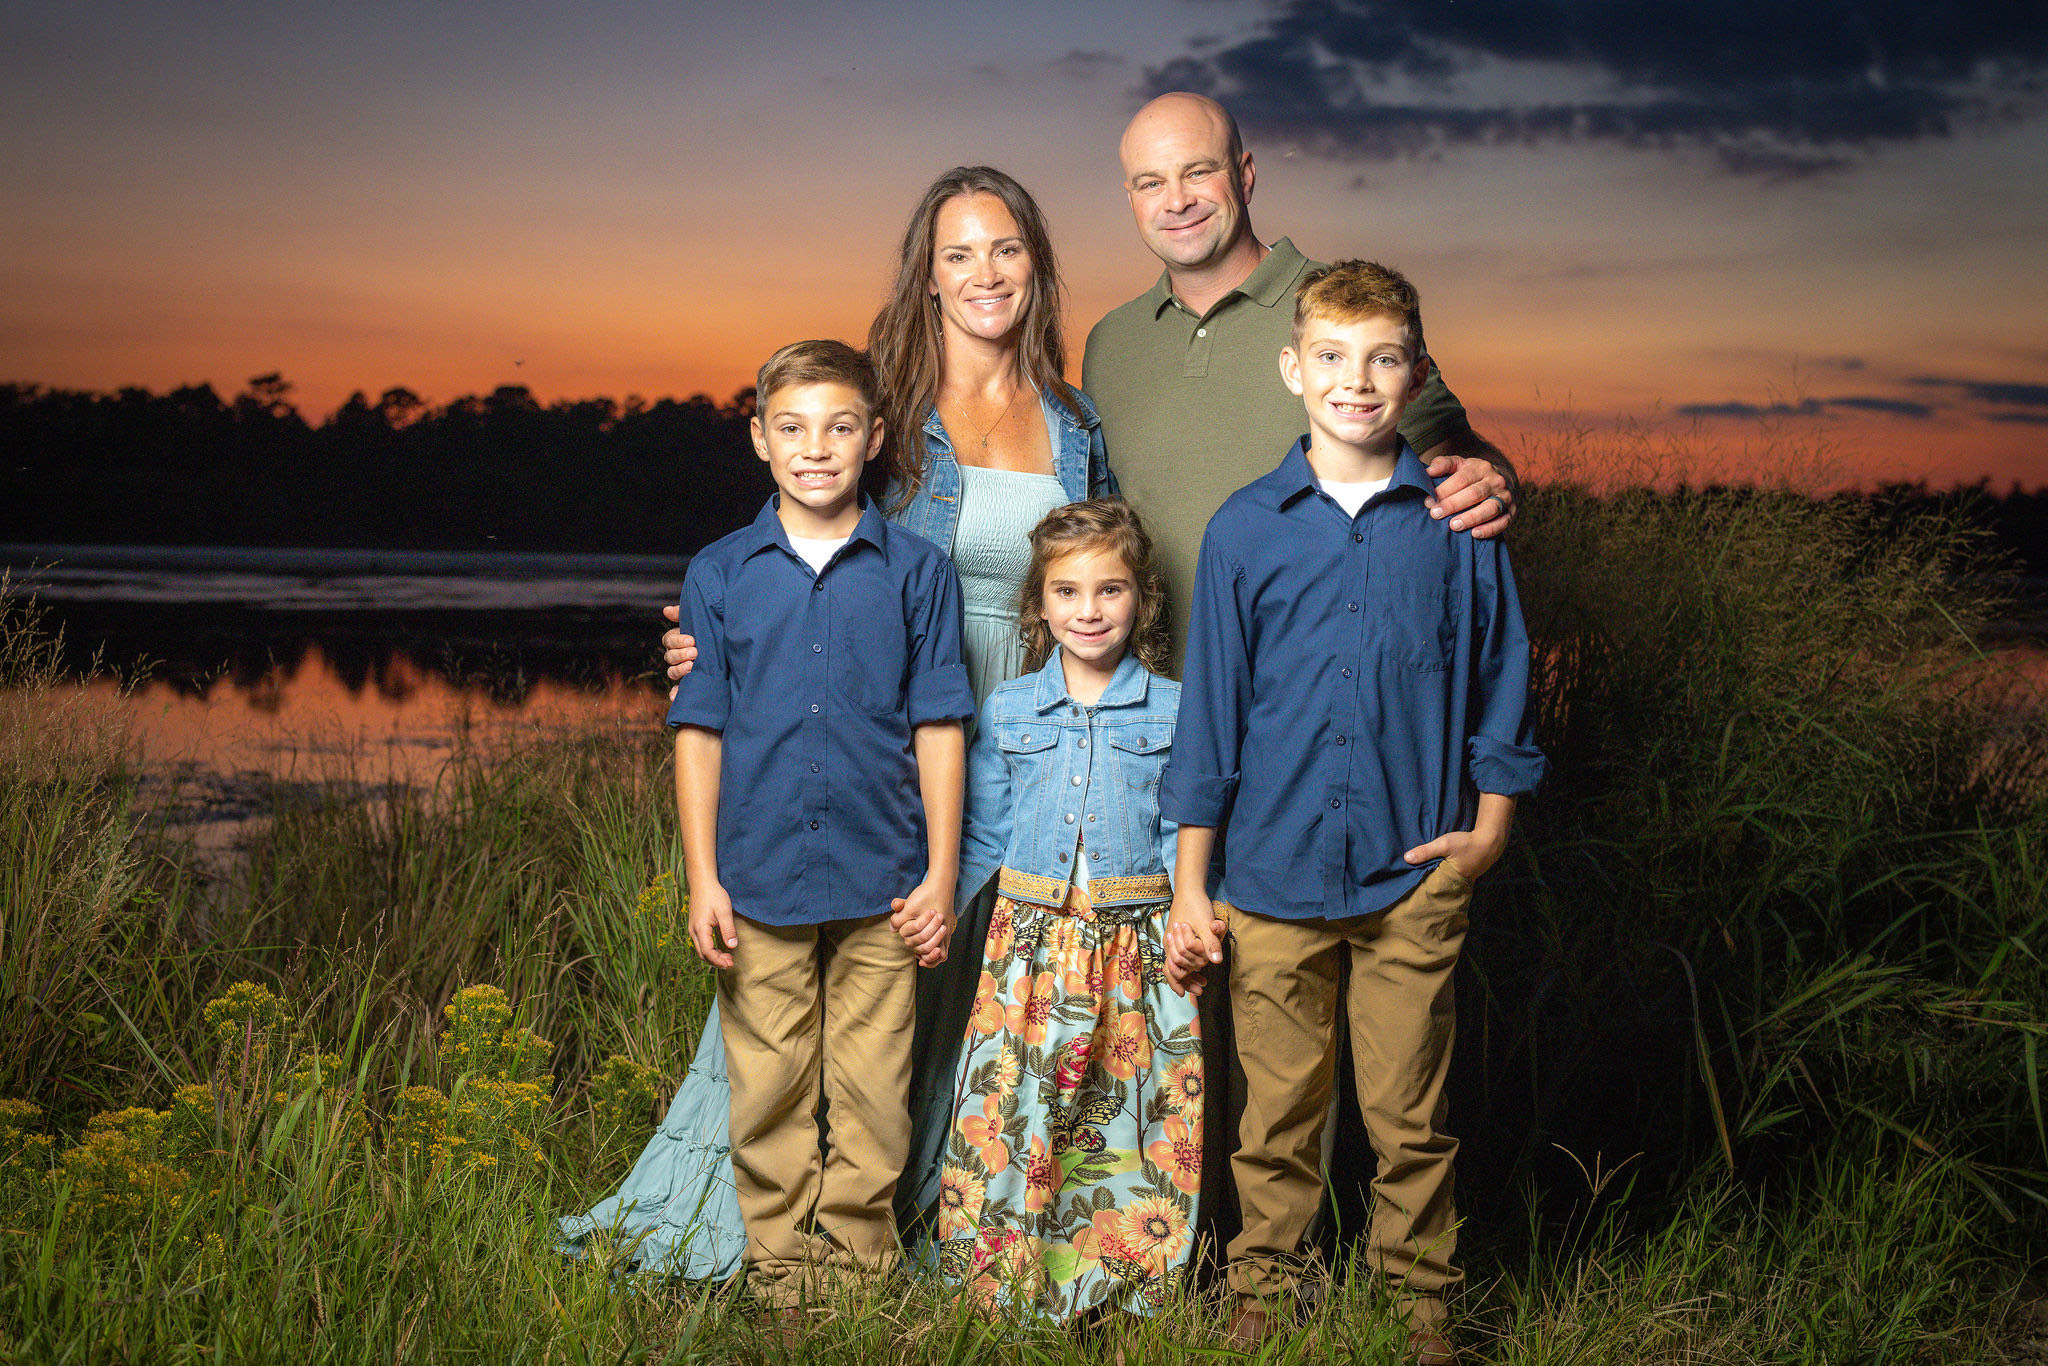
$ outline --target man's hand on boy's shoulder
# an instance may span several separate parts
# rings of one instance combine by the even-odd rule
[[[662,615],[671,627],[662,635],[662,644],[668,677],[671,682],[670,697],[672,701],[676,693],[676,684],[691,671],[698,653],[694,638],[681,632],[679,628],[679,606],[671,603],[662,609]]]
[[[724,888],[715,881],[690,888],[688,930],[693,945],[701,958],[716,968],[726,969],[733,967],[734,959],[730,949],[737,946],[736,921],[731,901]]]
[[[1200,997],[1205,986],[1208,966],[1221,962],[1222,939],[1226,929],[1225,923],[1216,916],[1205,890],[1196,890],[1185,896],[1176,893],[1167,923],[1164,965],[1169,984],[1178,995]]]
[[[1511,465],[1497,447],[1474,434],[1460,444],[1447,440],[1431,447],[1425,468],[1430,477],[1445,480],[1425,502],[1436,518],[1450,517],[1452,530],[1468,531],[1477,539],[1489,539],[1505,531],[1516,515],[1517,482]]]
[[[952,893],[927,881],[914,888],[907,897],[891,899],[891,925],[915,954],[920,967],[936,967],[948,957],[950,939],[957,923],[951,907]]]

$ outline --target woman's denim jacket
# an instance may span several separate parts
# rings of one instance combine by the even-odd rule
[[[1076,857],[1087,859],[1089,901],[1099,907],[1166,901],[1171,897],[1170,877],[1177,827],[1159,812],[1159,783],[1171,749],[1181,685],[1151,673],[1127,654],[1095,705],[1084,708],[1068,695],[1058,648],[1042,669],[1002,684],[985,701],[969,757],[959,888],[963,908],[995,873],[1000,895],[1052,908],[1065,903]]]
[[[926,450],[921,485],[907,506],[897,509],[897,490],[892,486],[882,501],[892,521],[951,553],[958,521],[960,474],[953,447],[935,408],[923,423]],[[1074,409],[1049,389],[1040,399],[1060,437],[1052,453],[1054,470],[1071,502],[1115,494],[1119,488],[1109,470],[1099,419],[1091,402],[1078,390],[1072,390]]]

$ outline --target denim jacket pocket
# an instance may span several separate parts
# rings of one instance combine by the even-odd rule
[[[1171,748],[1173,727],[1169,720],[1122,725],[1112,728],[1107,737],[1108,744],[1120,754],[1119,766],[1129,786],[1149,792],[1157,792],[1165,763]]]

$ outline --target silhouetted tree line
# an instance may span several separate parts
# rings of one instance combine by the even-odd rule
[[[433,407],[405,388],[390,388],[374,401],[357,391],[322,423],[309,423],[291,401],[291,386],[278,374],[259,376],[229,402],[205,384],[155,394],[137,387],[102,393],[19,384],[0,385],[0,541],[674,553],[695,550],[751,517],[771,486],[747,439],[751,389],[722,404],[709,398],[539,401],[524,386],[507,386]]]
[[[745,389],[723,404],[709,398],[539,401],[522,385],[432,406],[404,387],[387,389],[374,401],[358,391],[318,426],[307,422],[291,401],[291,385],[274,373],[256,377],[230,402],[204,384],[157,394],[135,387],[109,394],[22,384],[0,385],[0,541],[673,553],[694,550],[750,519],[771,486],[746,437],[754,394]],[[1991,530],[2021,572],[2048,576],[2048,488],[1997,494],[1983,482],[1948,492],[1904,484],[1870,495],[1901,518],[1937,505],[1961,507]]]

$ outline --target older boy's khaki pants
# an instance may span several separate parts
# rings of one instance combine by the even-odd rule
[[[1402,900],[1381,913],[1344,920],[1281,920],[1233,906],[1227,918],[1235,949],[1230,991],[1247,1094],[1238,1151],[1232,1160],[1244,1228],[1229,1246],[1228,1283],[1240,1295],[1265,1298],[1293,1291],[1300,1273],[1300,1244],[1322,1196],[1321,1148],[1334,1080],[1340,990],[1345,991],[1360,1108],[1378,1163],[1368,1259],[1389,1281],[1411,1319],[1432,1322],[1441,1317],[1443,1293],[1463,1278],[1451,1261],[1455,1245],[1451,1176],[1457,1141],[1443,1133],[1444,1087],[1454,1034],[1453,972],[1466,930],[1471,883],[1446,860]]]
[[[891,1267],[900,1253],[892,1213],[893,1194],[906,1162],[910,1137],[907,1100],[916,988],[914,956],[884,916],[798,926],[771,926],[740,919],[734,966],[718,974],[718,994],[731,1094],[730,1135],[737,1196],[748,1238],[745,1256],[755,1291],[772,1303],[793,1304],[817,1295],[826,1275],[877,1272]],[[822,1151],[817,1120],[821,1087],[828,1104],[828,1138]]]

